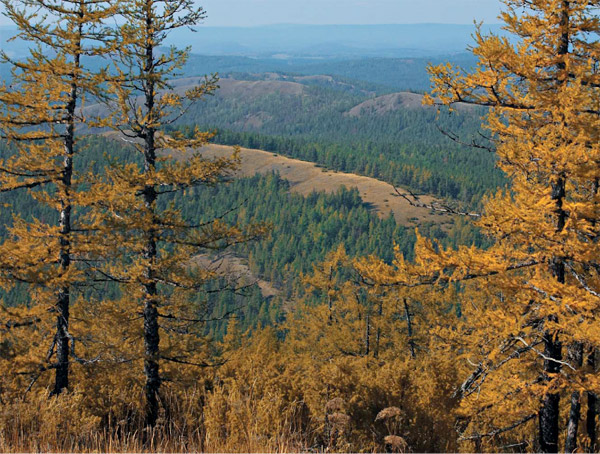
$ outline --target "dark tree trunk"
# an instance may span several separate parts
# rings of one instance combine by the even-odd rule
[[[378,304],[378,321],[376,333],[376,341],[375,346],[374,357],[377,358],[379,357],[380,344],[381,336],[381,329],[380,325],[383,313],[383,304],[381,300],[380,300]]]
[[[331,296],[331,292],[333,285],[332,285],[334,269],[332,264],[330,267],[328,278],[326,291],[327,291],[328,318],[328,325],[332,325],[333,321],[333,301]]]
[[[558,393],[554,392],[549,392],[543,397],[539,417],[540,446],[541,452],[548,453],[554,453],[558,452],[559,419],[559,407],[560,397]],[[558,360],[561,360],[561,353],[562,347],[559,341],[553,337],[552,333],[546,332],[544,335],[544,342],[545,346],[544,353],[546,357]],[[549,360],[544,360],[544,372],[543,379],[548,380],[548,374],[557,374],[560,370],[560,364],[555,361]]]
[[[57,359],[54,388],[52,392],[53,395],[57,395],[69,387],[69,375],[70,337],[69,332],[70,288],[66,284],[59,289],[57,305],[56,342],[56,351]],[[64,203],[60,213],[60,254],[59,261],[62,274],[67,272],[70,266],[70,239],[69,241],[71,206]],[[72,169],[72,159],[70,156],[65,158],[65,177],[70,180]]]
[[[145,387],[146,406],[145,411],[145,426],[155,427],[158,418],[159,408],[158,395],[161,383],[159,364],[160,353],[159,346],[160,341],[159,330],[157,300],[158,295],[155,272],[155,265],[158,254],[157,247],[157,236],[154,219],[156,206],[157,194],[154,185],[146,185],[143,192],[145,208],[152,218],[152,224],[146,234],[146,242],[144,250],[144,257],[147,261],[147,266],[144,277],[145,281],[143,286],[145,294],[143,314],[144,318],[144,372],[146,380]],[[156,130],[153,125],[155,114],[155,91],[154,74],[155,68],[153,39],[149,39],[146,48],[145,65],[143,70],[146,77],[144,81],[145,105],[148,123],[143,127],[142,136],[144,140],[144,169],[147,174],[154,171],[156,166],[156,149],[155,138]],[[152,8],[147,8],[146,25],[146,33],[152,37],[154,27],[151,12]]]
[[[589,439],[589,444],[587,448],[588,452],[597,452],[596,431],[596,424],[598,400],[596,394],[588,391],[586,394],[587,396],[586,430],[586,432]],[[596,349],[592,349],[587,360],[587,364],[592,372],[596,372]]]
[[[145,417],[145,422],[146,426],[155,426],[158,416],[159,408],[158,399],[158,395],[161,383],[159,371],[159,341],[158,316],[156,301],[151,299],[146,299],[144,306],[144,352],[145,356],[144,361],[144,373],[146,378],[145,389],[146,404]],[[154,295],[156,295],[156,290],[155,285],[151,284],[145,286],[146,290],[151,292],[154,286]]]
[[[64,153],[61,180],[62,187],[60,197],[61,209],[59,215],[60,246],[59,257],[60,274],[65,276],[71,265],[71,217],[72,209],[71,194],[73,167],[73,158],[75,151],[75,114],[77,106],[79,83],[76,74],[73,74],[70,89],[69,100],[66,106],[66,132],[64,140]],[[57,318],[55,340],[57,361],[55,373],[55,381],[52,395],[57,395],[69,387],[70,345],[69,323],[70,311],[70,287],[67,283],[59,287],[56,308],[58,313]],[[74,57],[74,67],[78,70],[80,66],[80,54],[81,38],[83,31],[83,23],[78,26],[78,39],[75,44]],[[83,17],[84,12],[81,7],[78,16]]]
[[[560,396],[557,392],[549,391],[543,396],[539,416],[539,428],[540,448],[542,452],[558,452],[559,418],[559,410]],[[544,343],[544,353],[547,359],[544,360],[544,371],[542,375],[542,381],[549,381],[549,374],[556,374],[560,372],[560,361],[562,357],[562,348],[558,332],[546,330],[543,335]],[[559,175],[556,181],[552,183],[551,199],[555,202],[556,226],[556,232],[563,232],[568,215],[563,206],[566,193],[566,183],[564,175]],[[569,54],[571,8],[569,0],[562,0],[560,9],[561,36],[558,45],[557,52],[558,56]],[[564,257],[554,257],[550,269],[556,280],[562,285],[565,281],[565,268]],[[559,60],[557,66],[559,83],[566,83],[568,77],[565,63]],[[550,316],[548,321],[555,322],[557,317]]]
[[[411,357],[413,360],[416,356],[416,350],[414,341],[413,337],[412,318],[409,308],[408,303],[406,298],[404,298],[404,307],[405,315],[407,322],[407,327],[408,341]]]
[[[71,264],[70,238],[71,228],[71,215],[70,190],[73,168],[74,136],[74,126],[72,122],[68,125],[65,143],[65,151],[62,180],[63,189],[59,222],[60,234],[60,248],[59,257],[60,273],[63,275],[68,272]],[[56,336],[56,348],[57,362],[55,374],[55,382],[52,394],[57,395],[69,387],[70,336],[69,331],[70,289],[69,285],[64,285],[58,290]],[[76,92],[76,87],[74,87],[71,105],[75,106]]]
[[[159,344],[160,340],[159,333],[157,298],[158,292],[154,272],[154,264],[157,257],[156,235],[154,230],[150,228],[144,252],[144,257],[148,262],[144,277],[146,281],[143,286],[144,287],[145,297],[143,313],[144,321],[144,372],[146,379],[145,387],[146,405],[145,422],[147,426],[155,426],[158,416],[158,394],[161,382],[159,371]],[[145,187],[144,198],[147,209],[153,210],[156,199],[156,190],[151,186]],[[147,144],[152,144],[154,140],[149,140]]]
[[[578,426],[581,414],[581,393],[578,391],[574,391],[571,396],[571,403],[568,422],[567,425],[567,432],[565,442],[565,453],[573,453],[577,447],[577,438]],[[576,342],[569,347],[568,352],[568,358],[572,365],[577,368],[581,368],[583,361],[583,343]]]
[[[366,316],[366,320],[365,341],[365,356],[368,356],[370,353],[370,336],[371,324],[371,320],[369,312],[367,312]]]

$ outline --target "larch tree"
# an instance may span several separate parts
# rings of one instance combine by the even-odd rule
[[[99,59],[111,51],[111,34],[103,23],[115,13],[116,3],[99,0],[2,0],[6,15],[18,28],[16,39],[24,40],[30,47],[29,55],[23,59],[14,59],[3,53],[3,61],[12,65],[12,78],[9,85],[0,86],[0,128],[3,137],[12,148],[0,161],[0,192],[30,189],[32,198],[56,213],[56,222],[39,220],[25,221],[17,207],[13,207],[16,217],[1,248],[3,282],[9,287],[18,282],[29,286],[32,302],[25,308],[15,308],[10,311],[16,317],[20,311],[22,320],[12,320],[14,329],[33,329],[32,336],[37,336],[24,360],[34,381],[46,370],[56,370],[52,394],[59,394],[69,387],[69,367],[75,348],[69,326],[73,288],[83,282],[84,277],[74,262],[89,252],[84,230],[74,217],[81,205],[79,188],[82,182],[75,170],[75,162],[80,151],[78,126],[85,122],[80,109],[86,97],[102,97],[101,87],[107,76],[103,70],[93,71],[84,67],[83,60]],[[55,316],[54,334],[48,324],[49,315]]]
[[[212,366],[204,329],[209,314],[203,304],[193,304],[207,282],[217,274],[205,267],[197,255],[252,239],[264,232],[261,226],[243,228],[226,224],[222,219],[186,219],[173,202],[173,197],[187,197],[193,188],[218,184],[229,178],[240,162],[235,152],[230,158],[210,159],[203,156],[202,149],[213,135],[196,129],[186,135],[175,130],[166,133],[165,128],[183,116],[191,104],[217,89],[217,77],[206,78],[201,83],[186,87],[171,85],[187,59],[188,51],[163,47],[170,31],[200,24],[205,15],[203,9],[186,0],[132,0],[120,11],[125,23],[119,29],[120,44],[114,65],[118,82],[110,84],[111,98],[106,106],[114,112],[111,125],[116,132],[116,140],[124,140],[127,158],[112,163],[105,176],[92,179],[96,200],[91,203],[97,208],[91,216],[104,247],[114,251],[113,260],[104,270],[102,277],[122,284],[123,298],[114,304],[123,316],[134,323],[141,315],[142,327],[127,329],[125,335],[134,338],[133,345],[120,345],[122,339],[109,339],[120,363],[143,363],[145,405],[144,424],[151,427],[156,425],[160,410],[159,391],[166,377],[172,382],[182,378],[186,369]],[[141,333],[140,343],[135,341],[137,332]]]
[[[421,238],[417,246],[415,263],[408,264],[398,255],[393,271],[372,260],[368,276],[382,285],[408,287],[462,285],[456,304],[463,314],[447,332],[447,342],[454,342],[465,367],[475,366],[457,392],[462,398],[463,421],[461,438],[481,447],[483,442],[538,449],[544,452],[557,452],[563,442],[565,451],[596,448],[596,395],[600,388],[595,368],[596,352],[600,342],[597,329],[600,304],[600,281],[598,260],[600,155],[599,137],[600,89],[599,1],[591,0],[503,0],[506,6],[501,16],[507,36],[485,35],[477,31],[473,51],[479,63],[471,73],[446,64],[430,68],[434,89],[428,102],[448,105],[466,103],[489,108],[485,124],[490,133],[491,144],[480,144],[497,153],[499,166],[509,178],[511,184],[486,200],[478,226],[495,241],[488,250],[464,247],[447,251]],[[586,433],[578,430],[584,392],[587,396]]]

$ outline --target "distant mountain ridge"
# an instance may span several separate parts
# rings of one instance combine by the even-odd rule
[[[310,58],[337,57],[427,57],[444,54],[464,52],[467,47],[473,43],[472,35],[475,29],[473,25],[435,24],[393,24],[391,25],[279,25],[248,27],[197,27],[196,32],[186,29],[178,30],[169,36],[167,44],[182,47],[191,46],[192,52],[207,55],[230,55],[260,57],[275,57],[283,59],[298,57]],[[23,42],[18,40],[7,42],[15,33],[16,28],[12,26],[0,26],[0,47],[11,55],[19,55],[25,48]],[[482,31],[503,34],[499,25],[484,25]]]
[[[280,58],[297,57],[362,57],[366,56],[389,57],[424,57],[463,51],[474,42],[472,36],[475,30],[474,25],[434,24],[393,24],[391,25],[278,25],[254,27],[199,27],[196,32],[182,30],[170,36],[169,43],[176,45],[190,45],[193,52],[209,55],[237,55],[272,56],[277,54]],[[482,29],[485,33],[489,32],[502,34],[500,25],[484,25]]]

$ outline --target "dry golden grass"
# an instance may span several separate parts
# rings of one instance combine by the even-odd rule
[[[412,206],[404,199],[396,194],[393,186],[388,183],[369,177],[348,173],[329,171],[317,166],[313,163],[290,158],[260,150],[241,148],[241,168],[239,172],[240,176],[252,176],[258,173],[278,172],[280,176],[290,182],[292,191],[303,195],[307,195],[314,191],[334,192],[343,186],[348,188],[357,187],[364,202],[370,205],[379,216],[386,217],[393,211],[396,220],[399,224],[407,226],[414,226],[427,221],[443,224],[452,221],[448,216],[433,214],[427,209]],[[231,155],[234,147],[212,144],[203,148],[205,155],[209,157],[221,157]],[[435,200],[432,196],[421,196],[420,201],[425,204],[429,204]]]
[[[178,398],[168,392],[163,394],[163,402],[173,417],[167,422],[163,411],[155,429],[143,428],[135,415],[129,424],[125,420],[108,422],[102,418],[91,414],[94,410],[83,405],[78,393],[61,395],[57,398],[48,398],[44,393],[0,411],[0,452],[6,453],[28,452],[93,453],[97,452],[116,453],[128,452],[139,453],[170,452],[174,453],[203,452],[300,452],[306,450],[306,443],[300,435],[284,428],[274,436],[266,438],[261,429],[250,424],[238,430],[243,436],[238,435],[233,447],[228,436],[219,437],[211,436],[206,429],[206,413],[195,408],[195,390],[189,390]]]

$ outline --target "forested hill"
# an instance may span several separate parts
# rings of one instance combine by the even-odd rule
[[[394,57],[372,56],[355,56],[320,58],[266,56],[254,57],[239,55],[207,55],[191,54],[181,72],[181,76],[201,76],[206,74],[219,73],[223,78],[232,75],[247,78],[251,75],[258,75],[266,73],[275,73],[302,76],[327,75],[356,84],[364,85],[380,94],[406,90],[422,92],[428,91],[431,86],[426,68],[430,64],[441,64],[451,62],[465,68],[471,68],[476,62],[472,55],[465,53],[452,53],[454,54],[426,57],[416,57],[398,56]],[[18,41],[3,44],[2,48],[13,56],[24,54],[27,49]],[[5,81],[10,79],[10,65],[0,62],[0,75]],[[85,61],[88,66],[101,67],[103,62],[86,56]],[[0,28],[0,40],[6,40],[10,36],[10,30]]]
[[[426,68],[430,64],[440,64],[450,62],[465,68],[471,68],[476,61],[471,54],[463,53],[450,54],[446,55],[427,57],[353,57],[305,58],[291,57],[287,58],[203,55],[191,54],[183,73],[190,76],[217,73],[226,76],[233,74],[249,74],[280,73],[296,75],[311,76],[323,74],[350,81],[366,83],[381,93],[405,90],[426,92],[431,86]]]
[[[379,95],[372,85],[327,75],[302,76],[278,73],[263,73],[221,78],[216,94],[194,105],[177,123],[177,128],[194,128],[219,131],[215,141],[219,143],[269,151],[318,164],[334,170],[377,178],[394,185],[407,187],[416,192],[459,201],[470,206],[477,206],[485,194],[505,184],[503,174],[495,168],[495,154],[468,147],[449,139],[442,131],[454,134],[464,143],[483,140],[480,132],[481,116],[486,112],[459,104],[453,113],[439,112],[435,107],[422,105],[422,94],[401,92]],[[171,81],[174,91],[181,93],[202,83],[204,79],[200,76],[182,78]],[[93,105],[86,110],[90,115],[101,114]]]
[[[216,319],[235,309],[243,329],[271,324],[280,319],[306,292],[304,276],[342,243],[351,256],[375,255],[391,262],[394,244],[408,256],[412,257],[415,240],[414,222],[398,222],[394,216],[377,214],[362,198],[366,196],[355,188],[340,185],[332,190],[324,191],[329,172],[316,172],[324,176],[317,186],[292,189],[292,184],[277,173],[277,166],[255,175],[255,171],[270,164],[265,160],[249,162],[252,156],[242,156],[242,174],[228,184],[193,189],[188,197],[174,196],[164,200],[162,206],[166,207],[173,203],[180,208],[185,218],[196,223],[219,217],[235,225],[243,226],[258,222],[266,222],[270,227],[270,233],[262,240],[240,245],[230,251],[236,260],[248,265],[253,278],[249,279],[252,284],[243,293],[229,292],[210,293],[206,303]],[[428,210],[421,210],[420,219],[414,218],[408,221],[418,221],[421,233],[448,246],[463,244],[486,244],[486,240],[466,221],[458,219],[453,224],[442,226],[441,222],[451,219],[428,215]],[[128,155],[128,145],[101,135],[95,135],[86,138],[79,146],[86,151],[79,155],[77,170],[89,169],[99,172],[105,164],[105,153],[125,159]],[[55,216],[51,209],[37,203],[28,191],[20,190],[12,193],[0,194],[0,201],[6,208],[19,207],[25,220],[51,221]],[[8,306],[24,304],[29,300],[24,287],[18,286],[7,294],[0,294]],[[86,298],[115,296],[115,287],[106,283],[85,294]],[[6,228],[14,223],[10,208],[0,211],[1,235],[6,236]],[[212,324],[206,328],[219,337],[224,335],[226,326],[224,322]],[[260,282],[268,285],[273,290],[267,296],[261,291]],[[0,152],[6,154],[14,152],[0,140]],[[220,153],[208,152],[208,157],[224,155],[222,149]],[[207,298],[207,293],[199,292],[197,298]],[[391,193],[384,197],[395,198]],[[382,201],[382,208],[388,203]]]
[[[421,95],[408,93],[378,96],[373,92],[331,76],[300,77],[265,74],[246,80],[224,78],[216,95],[194,106],[179,122],[180,128],[192,125],[220,131],[216,139],[219,143],[261,149],[320,164],[332,169],[374,177],[396,185],[406,186],[415,191],[458,200],[476,206],[485,193],[504,184],[503,176],[495,167],[495,155],[457,144],[439,131],[443,130],[458,134],[465,143],[479,138],[482,111],[461,107],[451,115],[444,113],[438,116],[436,108],[421,106]],[[200,82],[199,78],[186,78],[174,83],[179,92]]]

